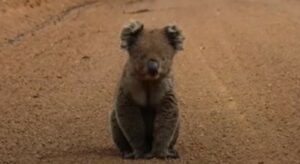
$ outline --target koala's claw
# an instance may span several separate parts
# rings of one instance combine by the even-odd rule
[[[133,152],[123,152],[121,153],[123,158],[125,159],[129,159],[133,158]]]
[[[169,149],[169,153],[173,155],[175,159],[176,158],[180,158],[179,153],[174,149]]]
[[[124,159],[139,159],[144,157],[144,153],[140,152],[123,152],[123,154],[122,154]]]
[[[176,150],[172,149],[173,150],[165,151],[155,152],[151,152],[145,155],[145,158],[148,159],[154,158],[165,159],[175,159],[179,158],[179,156]]]
[[[151,152],[147,154],[143,157],[146,159],[150,159],[154,158],[155,154],[154,156],[154,153]]]

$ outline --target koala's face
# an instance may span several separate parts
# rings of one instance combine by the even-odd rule
[[[140,33],[136,41],[129,50],[130,61],[133,66],[135,73],[142,79],[149,80],[153,79],[157,79],[161,77],[166,76],[169,72],[172,64],[172,60],[175,53],[174,49],[169,43],[165,34],[163,30],[151,30],[147,31],[145,30]]]
[[[128,49],[129,55],[129,60],[132,69],[132,73],[140,79],[143,80],[154,80],[159,79],[168,75],[171,69],[172,63],[173,58],[177,50],[181,50],[182,49],[181,45],[183,40],[180,30],[178,30],[176,26],[168,26],[164,28],[160,29],[144,30],[142,24],[138,22],[133,22],[128,26],[123,29],[121,39],[122,37],[122,48]]]

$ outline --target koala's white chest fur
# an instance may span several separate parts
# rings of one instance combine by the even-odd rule
[[[147,93],[141,86],[132,86],[130,90],[130,93],[134,101],[138,104],[143,106],[146,105],[148,100]]]
[[[139,82],[135,82],[131,83],[131,84],[128,91],[130,92],[130,94],[135,102],[140,105],[142,106],[151,105],[159,105],[164,96],[165,96],[166,92],[170,90],[172,85],[172,80],[170,79],[165,79],[161,81],[161,82],[153,84],[150,82],[146,87],[145,84]]]
[[[136,103],[140,105],[145,106],[149,104],[150,105],[155,105],[159,104],[164,95],[164,90],[159,90],[151,89],[147,90],[143,88],[135,88],[131,91],[131,95],[133,99]]]

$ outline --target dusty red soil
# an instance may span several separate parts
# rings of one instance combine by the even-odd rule
[[[103,0],[93,1],[81,0],[1,0],[0,6],[0,163],[148,163],[165,163],[159,160],[143,161],[130,161],[122,160],[112,142],[108,129],[108,114],[111,109],[114,90],[127,54],[120,49],[119,32],[122,25],[132,18],[144,22],[146,27],[161,27],[170,23],[176,23],[182,28],[186,37],[185,51],[177,55],[174,67],[176,78],[182,124],[179,141],[177,147],[182,159],[167,162],[171,163],[211,163],[296,164],[300,162],[300,2],[296,0],[193,0],[187,1],[179,0],[143,1],[137,0],[125,1],[117,0],[113,1]]]

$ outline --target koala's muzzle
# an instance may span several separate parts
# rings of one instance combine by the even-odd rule
[[[150,59],[147,64],[148,72],[151,76],[154,76],[158,74],[159,66],[159,65],[158,61],[151,59]]]

